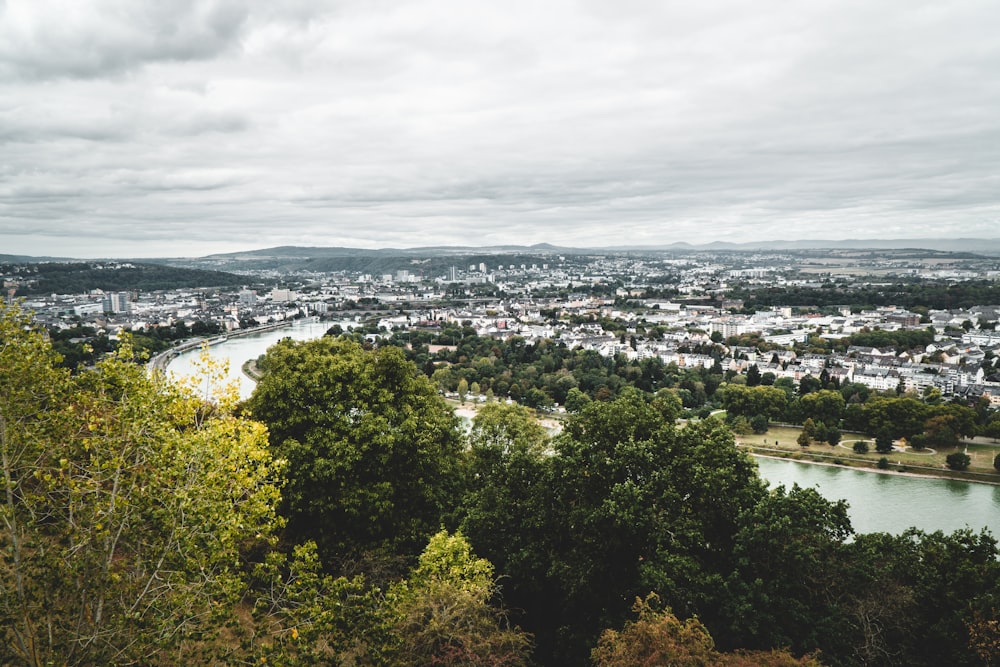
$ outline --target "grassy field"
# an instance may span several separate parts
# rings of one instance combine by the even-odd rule
[[[795,427],[771,426],[766,434],[737,435],[737,444],[759,454],[787,457],[797,460],[831,463],[860,468],[874,468],[883,456],[889,461],[891,470],[918,473],[971,481],[985,481],[1000,484],[1000,474],[993,467],[994,458],[1000,451],[1000,444],[976,441],[965,442],[959,447],[939,450],[903,451],[895,450],[889,454],[880,454],[874,451],[874,440],[860,434],[844,433],[840,445],[834,446],[824,443],[813,443],[803,448],[796,443],[802,429]],[[957,451],[966,452],[972,460],[969,471],[961,472],[948,469],[945,462],[947,455]],[[858,454],[852,450],[856,440],[867,441],[870,451],[866,454]]]

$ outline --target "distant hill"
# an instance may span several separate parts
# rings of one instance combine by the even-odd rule
[[[211,255],[199,258],[165,259],[156,261],[175,266],[243,272],[273,271],[277,273],[314,272],[324,273],[341,271],[367,273],[375,275],[408,270],[414,275],[433,276],[444,275],[452,265],[462,269],[483,263],[493,270],[498,264],[513,265],[553,262],[552,258],[621,253],[656,255],[695,252],[741,252],[778,251],[799,252],[824,249],[901,251],[954,253],[971,252],[981,255],[1000,254],[1000,239],[898,239],[874,241],[854,240],[826,241],[763,241],[742,243],[714,242],[696,245],[682,242],[658,246],[623,246],[596,248],[578,248],[541,244],[529,246],[508,245],[480,247],[470,246],[435,246],[373,249],[338,247],[306,247],[286,246]]]
[[[76,262],[0,263],[0,274],[19,283],[17,297],[35,294],[68,294],[81,293],[97,289],[108,291],[142,290],[147,291],[166,289],[230,286],[237,286],[245,283],[246,279],[240,276],[224,272],[145,263],[110,261],[103,262],[84,261]]]
[[[789,240],[755,241],[741,243],[717,241],[700,244],[681,242],[660,246],[624,246],[610,249],[636,251],[640,250],[709,251],[713,250],[724,251],[795,250],[826,249],[889,250],[917,249],[950,252],[973,252],[981,254],[1000,254],[1000,238],[990,239],[968,238],[939,238],[935,239],[889,239],[873,240],[869,239],[823,240]]]

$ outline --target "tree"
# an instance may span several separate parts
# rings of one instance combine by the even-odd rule
[[[743,515],[734,545],[736,566],[729,576],[729,622],[733,632],[727,639],[737,646],[760,648],[786,646],[797,652],[816,650],[826,638],[840,632],[840,613],[832,592],[838,575],[836,557],[842,544],[853,533],[844,501],[832,502],[825,499],[814,489],[796,486],[789,490],[779,486]]]
[[[927,445],[933,447],[950,447],[959,445],[959,436],[956,426],[956,419],[951,415],[941,415],[930,418],[926,421],[924,427],[924,435]]]
[[[799,386],[799,396],[805,396],[813,392],[823,389],[822,384],[819,379],[809,375],[805,375],[800,379]]]
[[[508,578],[504,598],[511,607],[524,609],[523,625],[536,635],[539,662],[578,664],[585,658],[595,635],[611,621],[623,623],[629,608],[623,601],[653,590],[682,613],[709,612],[717,603],[722,574],[730,568],[730,546],[738,516],[765,492],[752,460],[735,447],[731,434],[719,420],[711,419],[678,427],[666,412],[635,390],[625,389],[614,402],[593,402],[568,420],[563,434],[555,439],[551,454],[514,453],[491,477],[488,496],[477,492],[461,527],[478,550]]]
[[[1000,454],[998,454],[994,459],[993,464],[994,468],[998,471],[1000,471]]]
[[[591,399],[582,391],[576,387],[572,387],[567,393],[565,404],[566,412],[574,413],[579,412],[585,405],[589,403]]]
[[[835,427],[829,427],[826,432],[826,441],[832,446],[838,445],[841,439],[841,433],[839,429]]]
[[[459,379],[457,387],[457,393],[461,404],[464,405],[469,389],[469,385],[466,379],[464,377]]]
[[[768,432],[769,423],[766,416],[758,414],[753,417],[750,421],[750,425],[754,433],[761,434]]]
[[[637,619],[627,621],[621,631],[606,629],[591,654],[592,663],[597,667],[635,667],[641,665],[669,665],[673,667],[702,667],[708,665],[720,667],[823,667],[812,655],[797,659],[786,651],[759,651],[724,653],[717,651],[707,628],[695,617],[682,622],[669,609],[657,610],[658,597],[651,593],[645,599],[637,598],[632,610],[637,614]]]
[[[867,454],[869,450],[869,446],[867,442],[862,440],[858,440],[853,443],[853,452],[860,454]]]
[[[324,563],[381,554],[416,554],[429,535],[439,527],[443,514],[453,508],[461,491],[461,448],[456,417],[435,391],[430,381],[394,346],[367,350],[352,340],[326,338],[307,342],[284,340],[270,348],[257,367],[265,373],[248,403],[249,410],[268,426],[272,452],[289,463],[282,508],[288,519],[288,535],[295,541],[315,540]]]
[[[746,377],[746,382],[748,387],[754,387],[761,384],[761,373],[757,365],[755,364],[749,366]]]
[[[887,427],[882,427],[877,433],[875,443],[875,450],[879,453],[884,454],[892,452],[893,448],[893,439],[891,430]]]
[[[962,452],[956,452],[946,456],[946,464],[950,469],[959,471],[966,470],[972,462],[970,456]]]
[[[492,667],[527,665],[531,646],[530,636],[509,626],[506,613],[490,605],[497,593],[492,564],[488,560],[475,557],[467,540],[460,534],[450,535],[443,530],[432,537],[408,579],[393,586],[388,593],[392,630],[398,645],[392,664],[401,667],[488,665]]]
[[[799,434],[796,440],[797,444],[803,447],[807,446],[811,443],[811,439],[807,431],[804,428]]]
[[[803,418],[811,418],[816,422],[821,422],[830,427],[839,426],[845,407],[845,400],[839,391],[828,390],[824,389],[804,395],[800,399],[799,403]]]
[[[720,390],[723,406],[731,417],[741,416],[750,419],[759,414],[764,415],[769,419],[778,419],[786,409],[787,397],[784,391],[777,387],[761,386],[753,387],[731,384]]]
[[[47,343],[18,309],[0,306],[0,465],[3,481],[0,535],[5,557],[0,563],[0,623],[3,627],[0,661],[6,664],[102,664],[151,663],[167,652],[182,660],[204,647],[222,627],[245,588],[243,553],[266,544],[274,528],[279,466],[268,454],[264,426],[233,415],[236,394],[225,390],[204,396],[168,384],[134,364],[127,336],[115,355],[73,378],[53,367],[57,360]]]

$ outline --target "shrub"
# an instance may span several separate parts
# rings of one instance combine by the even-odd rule
[[[967,454],[960,452],[956,452],[948,455],[946,458],[946,464],[950,469],[959,471],[967,469],[971,463],[971,459]]]
[[[869,450],[869,446],[867,442],[859,440],[853,443],[853,451],[859,454],[867,454]]]
[[[881,457],[877,463],[877,467],[884,470],[889,468],[889,460],[885,457]]]

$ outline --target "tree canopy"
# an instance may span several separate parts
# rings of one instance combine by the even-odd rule
[[[366,349],[353,340],[324,338],[307,342],[279,341],[257,364],[263,375],[247,405],[253,416],[267,424],[273,456],[288,462],[283,507],[291,540],[315,540],[324,563],[378,554],[415,553],[440,526],[442,517],[456,506],[462,482],[462,455],[457,420],[430,383],[397,348]]]

